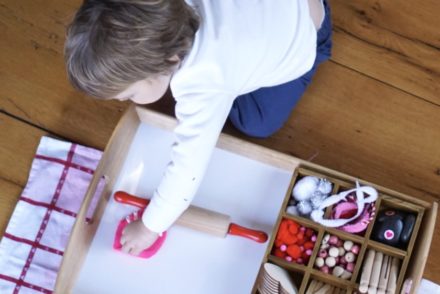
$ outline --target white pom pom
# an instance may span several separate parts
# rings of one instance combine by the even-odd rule
[[[297,203],[297,208],[300,214],[305,215],[307,215],[311,213],[312,211],[312,207],[309,201],[301,201]]]
[[[319,178],[311,176],[306,176],[299,180],[295,185],[293,189],[292,194],[295,199],[299,201],[306,200],[312,197],[313,194],[316,190],[318,186],[319,180]]]
[[[321,192],[323,194],[327,195],[331,193],[332,189],[332,184],[326,179],[323,178],[319,179],[319,182],[317,186],[317,190]]]
[[[286,210],[287,213],[293,215],[299,215],[299,214],[298,210],[296,206],[292,205],[293,206],[288,206]]]

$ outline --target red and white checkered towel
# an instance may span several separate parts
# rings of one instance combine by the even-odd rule
[[[102,153],[94,149],[46,137],[42,137],[35,156],[29,176],[28,182],[17,204],[4,235],[0,243],[0,293],[53,293],[56,277],[62,258],[74,221],[94,172],[101,157]]]

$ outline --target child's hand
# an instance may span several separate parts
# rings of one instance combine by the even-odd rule
[[[159,235],[156,233],[151,231],[143,224],[141,220],[137,220],[128,224],[123,231],[121,239],[122,248],[121,250],[126,253],[133,255],[138,255],[144,250],[148,248],[155,242]]]

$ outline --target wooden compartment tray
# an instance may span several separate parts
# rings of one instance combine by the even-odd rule
[[[313,279],[340,288],[342,293],[358,293],[360,277],[366,251],[371,249],[389,256],[399,258],[400,264],[397,280],[396,293],[400,293],[405,279],[412,279],[411,293],[415,293],[421,279],[434,229],[437,210],[437,203],[429,203],[343,174],[325,169],[316,166],[312,167],[307,163],[302,163],[295,171],[283,202],[278,219],[273,231],[262,265],[267,262],[275,264],[293,273],[298,273],[303,277],[298,287],[300,293],[314,293],[308,290]],[[308,218],[287,213],[286,209],[291,198],[294,185],[302,176],[314,176],[327,179],[333,184],[332,194],[355,187],[357,181],[362,185],[372,186],[378,191],[379,195],[375,203],[376,207],[376,213],[363,235],[351,234],[335,228],[328,228]],[[286,261],[271,254],[280,224],[283,219],[290,219],[300,224],[313,229],[318,232],[314,249],[309,262],[304,265]],[[352,276],[348,281],[320,271],[314,266],[321,242],[325,233],[338,236],[341,240],[350,240],[360,245],[360,250],[358,254]],[[371,239],[371,237],[378,212],[386,208],[392,208],[412,213],[417,216],[412,235],[405,249],[387,245]],[[253,291],[259,293],[260,281],[257,277]],[[330,215],[331,207],[327,207],[326,216]]]

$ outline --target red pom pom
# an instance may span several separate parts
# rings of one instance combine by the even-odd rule
[[[278,248],[282,245],[284,244],[282,240],[278,239],[276,239],[275,242],[275,246]]]
[[[298,242],[298,238],[295,236],[290,234],[286,234],[282,240],[285,243],[283,244],[289,245],[296,244]]]
[[[286,253],[282,251],[281,250],[276,248],[276,249],[273,250],[273,255],[278,256],[276,257],[282,258],[284,259],[286,255]]]
[[[299,246],[295,244],[288,246],[286,251],[289,256],[290,256],[294,259],[296,259],[300,257],[301,255],[301,250]]]
[[[292,223],[290,223],[288,229],[290,233],[296,235],[298,233],[299,229],[299,224],[296,223],[292,221]]]
[[[309,249],[313,249],[314,245],[314,243],[310,241],[308,241],[303,244],[305,245],[303,245],[306,250]]]
[[[314,231],[312,229],[308,228],[307,227],[305,234],[309,239],[314,233]]]

